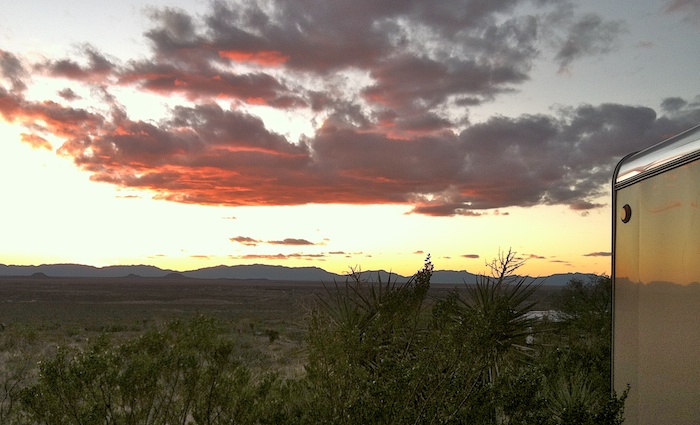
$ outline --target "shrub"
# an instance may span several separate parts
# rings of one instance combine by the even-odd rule
[[[308,358],[303,378],[282,380],[272,373],[255,376],[241,360],[234,333],[212,318],[201,316],[189,321],[177,321],[144,332],[140,337],[116,343],[106,333],[84,349],[63,348],[40,364],[36,381],[27,386],[27,368],[5,376],[5,399],[0,402],[1,423],[76,424],[207,424],[408,423],[541,425],[584,424],[621,425],[626,392],[619,396],[610,394],[610,280],[604,276],[586,283],[573,280],[563,291],[558,305],[566,320],[548,323],[529,318],[532,296],[539,287],[513,274],[522,264],[510,250],[489,264],[492,273],[466,288],[439,299],[428,298],[433,267],[428,256],[423,268],[405,283],[365,279],[355,272],[345,284],[329,289],[311,314],[307,337]],[[278,332],[272,329],[265,331],[270,343],[278,338]]]
[[[179,321],[171,322],[165,329],[147,331],[141,337],[116,345],[103,336],[83,351],[64,348],[59,350],[55,357],[41,363],[38,383],[22,390],[20,397],[24,407],[33,421],[45,424],[101,424],[107,423],[134,424],[206,423],[211,424],[251,423],[259,414],[260,403],[274,387],[269,379],[261,385],[253,380],[247,368],[236,360],[233,341],[213,319],[200,317],[187,323]]]
[[[580,423],[621,424],[625,395],[610,397],[609,376],[610,358],[604,356],[610,336],[609,311],[602,302],[606,284],[598,282],[592,290],[573,281],[564,292],[561,304],[567,320],[560,324],[537,321],[527,314],[535,304],[530,300],[539,286],[513,274],[522,264],[513,252],[508,251],[489,264],[493,274],[479,278],[476,285],[433,302],[431,310],[426,302],[432,269],[430,261],[406,283],[363,281],[356,276],[344,286],[337,286],[313,313],[308,339],[309,353],[306,382],[306,412],[313,412],[308,422],[349,423],[436,423],[537,424],[547,425]],[[595,361],[583,362],[593,354]],[[581,293],[586,294],[585,302],[581,302]],[[527,338],[536,334],[535,343]],[[590,302],[600,307],[591,310]]]

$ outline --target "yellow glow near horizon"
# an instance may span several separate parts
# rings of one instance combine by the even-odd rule
[[[223,264],[231,265],[260,263],[292,266],[317,266],[336,273],[344,273],[355,267],[365,270],[384,269],[408,276],[420,268],[429,253],[437,269],[483,272],[487,262],[509,248],[528,259],[520,272],[532,275],[572,272],[609,273],[609,257],[585,257],[589,253],[609,250],[609,208],[596,209],[584,217],[564,207],[507,208],[499,214],[489,211],[479,217],[434,217],[405,214],[412,208],[407,205],[315,205],[280,207],[223,207],[182,204],[152,199],[153,193],[128,190],[89,180],[89,174],[78,170],[71,161],[45,149],[36,149],[19,141],[22,127],[2,122],[0,128],[0,186],[2,197],[0,264],[31,264],[71,262],[102,266],[116,264],[148,264],[179,271]],[[288,238],[305,239],[311,245],[288,245],[271,243]],[[238,235],[260,241],[254,246],[241,244],[230,240]]]

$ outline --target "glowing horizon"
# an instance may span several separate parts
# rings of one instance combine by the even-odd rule
[[[292,266],[314,265],[339,274],[353,267],[393,270],[405,276],[415,272],[429,253],[437,269],[479,271],[502,250],[511,249],[527,260],[522,273],[537,275],[571,272],[610,274],[610,177],[619,158],[700,122],[700,94],[687,89],[698,86],[698,6],[644,1],[630,17],[627,5],[519,2],[512,5],[477,5],[461,0],[433,8],[418,0],[380,9],[362,1],[352,7],[300,8],[292,2],[259,3],[168,1],[141,2],[82,9],[71,0],[58,0],[45,8],[26,2],[8,7],[0,22],[0,130],[0,189],[2,196],[0,263],[17,265],[65,262],[93,265],[144,264],[175,270],[259,262]],[[669,63],[677,73],[668,77]]]

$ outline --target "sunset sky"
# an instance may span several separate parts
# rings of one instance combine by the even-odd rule
[[[429,252],[437,269],[480,271],[501,250],[511,249],[528,261],[521,271],[533,275],[572,272],[610,273],[610,182],[615,164],[625,155],[700,123],[700,3],[696,0],[442,0],[251,0],[243,1],[159,0],[153,1],[25,0],[4,4],[0,16],[0,264],[80,263],[93,265],[150,264],[179,271],[210,266],[258,263],[318,267],[337,273],[381,268],[407,275],[418,270]]]

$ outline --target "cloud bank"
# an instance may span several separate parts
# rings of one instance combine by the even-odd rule
[[[176,202],[232,206],[324,203],[408,205],[410,213],[434,216],[478,216],[487,211],[515,206],[566,205],[579,212],[601,206],[595,200],[606,191],[614,165],[621,157],[700,122],[700,98],[668,98],[660,106],[661,115],[651,108],[633,105],[609,104],[560,107],[549,114],[526,114],[515,117],[495,116],[478,124],[470,122],[470,109],[491,101],[528,81],[535,59],[551,59],[561,71],[574,72],[578,59],[613,52],[626,26],[593,14],[578,15],[571,4],[534,1],[361,1],[297,0],[291,1],[211,3],[209,12],[201,17],[173,8],[150,9],[151,28],[143,34],[151,55],[122,62],[88,45],[81,46],[82,56],[29,61],[18,52],[0,51],[0,117],[27,127],[23,141],[38,149],[52,149],[47,137],[61,139],[57,153],[71,160],[95,181],[156,192],[158,198]],[[129,103],[121,104],[116,93],[126,89],[178,102],[165,116],[145,121],[130,118]],[[257,113],[257,107],[310,118],[315,130],[296,139],[275,130]],[[53,100],[40,100],[28,94],[36,78],[48,78],[65,83]],[[698,11],[688,3],[676,1],[668,4],[668,12],[689,10],[691,18]],[[77,107],[85,95],[77,87],[87,87],[99,106]],[[287,239],[266,244],[303,245],[309,241]],[[260,243],[250,238],[239,237],[242,244]]]

